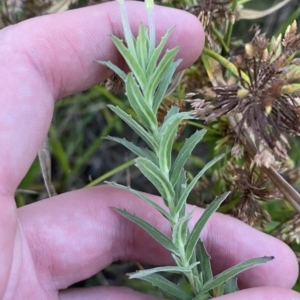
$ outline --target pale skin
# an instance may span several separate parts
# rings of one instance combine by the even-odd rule
[[[166,234],[170,234],[168,223],[155,211],[130,193],[104,186],[70,192],[17,209],[14,200],[14,192],[34,159],[47,133],[52,117],[55,100],[88,88],[102,81],[112,73],[105,67],[97,64],[93,60],[110,60],[120,66],[124,66],[108,35],[122,36],[118,3],[108,3],[91,7],[34,19],[6,28],[0,32],[0,77],[1,108],[0,113],[0,158],[0,215],[0,299],[90,299],[113,299],[148,300],[156,298],[121,287],[98,287],[86,289],[66,289],[72,284],[91,276],[116,260],[132,260],[158,265],[173,264],[170,254],[139,228],[114,212],[110,207],[125,208],[151,223]],[[239,285],[243,290],[231,295],[220,297],[220,300],[300,299],[300,295],[290,289],[295,283],[298,273],[297,261],[292,251],[282,242],[257,231],[235,219],[217,213],[209,223],[202,237],[212,258],[215,274],[245,259],[268,255],[276,256],[274,261],[246,272],[239,277]],[[172,26],[176,25],[167,47],[182,46],[178,56],[183,59],[181,70],[193,63],[201,52],[204,36],[201,26],[196,18],[186,13],[168,8],[156,7],[156,21],[159,38]],[[146,20],[144,4],[128,2],[127,7],[132,28],[136,33],[140,21]],[[194,223],[201,214],[202,209],[196,209],[193,218]],[[160,198],[152,197],[160,203]]]

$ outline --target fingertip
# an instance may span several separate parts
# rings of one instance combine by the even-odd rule
[[[34,18],[18,24],[13,33],[9,30],[5,30],[6,35],[19,36],[14,41],[15,47],[20,52],[25,53],[33,65],[38,68],[38,72],[44,76],[55,98],[60,98],[69,94],[84,90],[104,80],[111,75],[111,70],[104,66],[94,63],[98,60],[110,61],[122,68],[123,61],[109,36],[114,35],[120,38],[124,38],[119,4],[113,1],[97,5],[68,11],[62,13]],[[178,70],[184,69],[191,65],[199,56],[204,44],[204,32],[199,20],[193,15],[184,11],[168,7],[156,6],[154,17],[155,21],[157,44],[170,28],[174,28],[165,48],[171,49],[178,46],[180,47],[177,59],[183,59]],[[126,1],[126,9],[131,29],[136,37],[141,23],[148,24],[148,19],[144,3],[136,1]],[[31,32],[30,38],[24,33]]]
[[[233,293],[218,297],[216,297],[220,300],[242,300],[240,299],[247,300],[300,300],[300,294],[294,291],[287,289],[279,287],[262,287],[260,288],[254,288],[243,290]]]
[[[298,262],[295,254],[289,246],[280,240],[257,230],[251,227],[253,234],[257,235],[257,240],[250,238],[247,243],[249,248],[247,252],[248,257],[246,258],[270,256],[275,258],[271,261],[248,270],[239,276],[239,284],[240,288],[256,287],[261,286],[275,286],[285,288],[292,288],[297,281],[298,273]]]

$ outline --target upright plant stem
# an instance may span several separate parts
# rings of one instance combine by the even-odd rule
[[[232,34],[233,27],[235,22],[235,18],[233,16],[232,18],[229,22],[229,23],[225,37],[225,44],[227,48],[224,48],[225,52],[226,50],[227,52],[230,47],[231,38]],[[232,5],[232,13],[234,13],[235,12],[237,8],[238,0],[234,0],[233,4]],[[227,53],[228,55],[228,52]]]

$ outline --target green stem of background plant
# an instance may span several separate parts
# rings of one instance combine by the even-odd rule
[[[229,71],[236,76],[239,77],[239,73],[238,70],[235,65],[221,55],[207,48],[203,48],[203,53],[219,62],[222,65]],[[243,80],[249,84],[250,84],[250,80],[249,76],[242,71],[241,72],[241,76]]]
[[[226,48],[224,48],[224,49],[228,55],[228,50],[230,46],[231,39],[233,27],[235,22],[235,19],[232,15],[231,21],[230,19],[229,23],[225,37],[225,40]],[[238,0],[234,0],[232,4],[232,13],[235,13],[238,4]]]

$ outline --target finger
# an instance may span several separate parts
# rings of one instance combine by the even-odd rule
[[[113,300],[117,299],[128,300],[157,300],[162,299],[150,295],[146,295],[132,290],[128,288],[122,287],[91,287],[93,288],[72,289],[68,289],[61,292],[60,291],[59,298],[61,300],[102,300],[100,299],[107,300]]]
[[[15,27],[6,29],[5,33],[15,34],[15,41],[10,40],[10,43],[24,51],[34,66],[45,78],[54,95],[60,97],[83,90],[102,81],[112,73],[106,67],[95,63],[94,60],[110,60],[117,65],[120,57],[110,37],[111,34],[123,38],[123,30],[121,21],[119,5],[116,1],[54,15],[50,15],[28,20]],[[193,63],[198,57],[203,46],[204,34],[201,26],[197,18],[183,11],[164,7],[155,6],[155,20],[157,31],[157,43],[166,32],[168,28],[175,27],[168,43],[168,48],[181,46],[178,56],[184,60],[180,68],[182,69]],[[126,5],[129,20],[133,33],[137,34],[140,23],[147,23],[147,15],[144,4],[134,1],[127,1]]]
[[[119,299],[122,294],[122,299],[152,300],[159,299],[154,297],[138,293],[125,288],[124,292],[124,288],[102,287],[97,288],[75,289],[68,289],[64,291],[60,294],[60,300],[67,300],[72,299],[77,300],[83,300],[87,299],[91,300],[96,299],[103,299],[107,300],[112,299]],[[286,300],[300,300],[300,294],[294,291],[287,289],[275,287],[264,287],[260,288],[254,288],[240,291],[216,298],[216,299],[221,300]]]
[[[32,19],[7,28],[1,31],[1,53],[0,76],[1,103],[0,134],[1,144],[0,155],[3,159],[0,169],[0,181],[3,189],[12,193],[22,178],[35,157],[44,139],[52,117],[53,109],[53,99],[59,98],[68,94],[84,90],[104,80],[111,72],[105,66],[95,63],[95,60],[110,60],[119,65],[120,57],[110,38],[111,33],[122,38],[122,28],[118,3],[111,2],[90,7]],[[156,25],[158,29],[157,40],[171,27],[176,25],[167,46],[169,49],[180,44],[181,48],[178,57],[184,59],[180,68],[185,68],[197,58],[203,45],[203,33],[202,28],[197,18],[183,11],[162,7],[155,7]],[[143,3],[133,2],[126,3],[133,32],[137,32],[140,22],[147,19]]]
[[[154,265],[169,265],[174,263],[169,253],[140,228],[116,213],[109,207],[115,207],[126,210],[140,217],[168,235],[171,235],[169,223],[155,210],[135,196],[128,192],[107,186],[85,189],[60,195],[19,209],[19,216],[36,263],[39,273],[52,272],[42,277],[51,278],[57,284],[56,288],[61,289],[90,276],[96,273],[114,261],[123,260],[139,261]],[[239,221],[230,217],[217,214],[211,219],[202,236],[211,256],[214,269],[218,272],[237,263],[249,258],[272,255],[276,258],[273,262],[255,268],[240,276],[239,284],[244,287],[269,285],[274,286],[291,287],[295,282],[298,271],[294,253],[283,243],[246,225]],[[194,223],[202,213],[203,209],[196,209],[193,216]],[[151,196],[151,197],[162,204],[159,197]],[[40,252],[41,246],[44,251]]]
[[[294,291],[282,288],[276,287],[264,287],[260,288],[254,288],[240,291],[216,298],[216,299],[221,300],[242,300],[240,299],[247,300],[300,300],[300,294]]]
[[[267,263],[250,269],[242,273],[238,277],[238,284],[240,288],[245,288],[261,286],[278,286],[290,288],[295,284],[298,274],[298,263],[294,252],[283,242],[273,237],[259,231],[232,217],[220,214],[214,214],[211,219],[203,231],[202,238],[204,240],[207,250],[211,254],[214,273],[217,274],[239,263],[248,259],[266,256],[274,256],[273,260]],[[193,223],[200,217],[201,212],[197,211],[194,216]]]
[[[154,297],[142,294],[135,292],[132,295],[132,291],[127,289],[122,288],[102,287],[97,288],[75,289],[68,289],[64,291],[60,295],[60,300],[83,300],[87,299],[91,300],[96,299],[103,299],[107,300],[112,299],[119,299],[121,296],[124,300],[128,299],[147,300],[152,300],[159,299]],[[300,300],[300,296],[297,292],[290,290],[281,288],[269,287],[265,287],[261,288],[255,288],[244,290],[234,293],[223,296],[215,298],[221,300],[285,300]]]
[[[101,81],[111,73],[99,64],[94,63],[94,60],[111,60],[118,64],[119,57],[108,35],[113,34],[121,37],[122,30],[119,15],[119,7],[115,2],[54,15],[35,18],[1,30],[0,67],[1,110],[0,117],[0,138],[1,142],[0,153],[1,160],[0,169],[0,205],[1,209],[0,222],[0,246],[3,251],[0,261],[2,268],[0,280],[5,288],[13,256],[21,257],[20,239],[16,236],[17,224],[13,193],[34,159],[47,133],[52,117],[54,100],[67,94],[85,89]],[[203,37],[202,29],[196,18],[186,13],[165,8],[156,8],[157,27],[160,37],[170,26],[177,25],[167,47],[172,47],[178,45],[182,46],[179,57],[184,59],[181,66],[183,68],[192,62],[199,54]],[[137,32],[138,23],[145,15],[143,3],[127,3],[134,32]],[[15,270],[20,267],[21,262],[16,262]],[[0,290],[0,296],[5,291]]]

